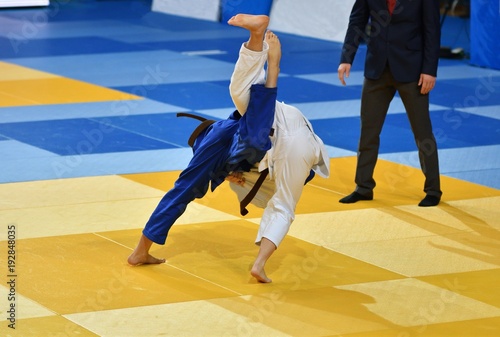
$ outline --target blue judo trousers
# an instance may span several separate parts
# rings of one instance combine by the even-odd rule
[[[169,231],[173,224],[184,212],[188,204],[196,198],[202,198],[207,192],[210,183],[212,192],[218,187],[232,171],[247,171],[264,157],[265,153],[271,148],[270,134],[273,122],[277,95],[277,88],[267,88],[263,85],[255,85],[251,86],[249,103],[246,113],[242,116],[236,110],[225,120],[217,121],[204,130],[196,139],[193,148],[193,157],[186,168],[181,172],[172,189],[167,192],[161,200],[146,224],[143,233],[150,240],[158,244],[164,244]]]

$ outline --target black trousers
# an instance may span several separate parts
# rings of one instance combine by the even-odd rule
[[[406,110],[418,150],[420,165],[425,178],[424,192],[430,195],[441,197],[440,180],[437,145],[432,129],[429,110],[429,95],[422,95],[417,82],[403,83],[395,81],[389,69],[387,67],[380,79],[374,80],[365,78],[363,86],[361,102],[361,134],[358,149],[358,154],[355,180],[357,193],[367,196],[373,196],[373,190],[376,184],[373,175],[378,156],[380,141],[380,135],[390,104],[397,90],[401,98]]]

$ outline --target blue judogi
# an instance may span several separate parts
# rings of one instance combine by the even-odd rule
[[[267,150],[271,149],[271,141],[269,137],[274,119],[274,115],[277,93],[277,88],[267,88],[263,85],[252,85],[250,92],[250,100],[246,113],[242,116],[235,110],[227,119],[215,122],[202,132],[197,138],[193,146],[193,157],[187,167],[181,172],[172,189],[165,194],[152,214],[143,231],[145,237],[158,244],[164,244],[169,231],[173,224],[184,212],[188,204],[196,198],[201,198],[207,193],[210,182],[212,192],[220,185],[231,171],[249,171],[252,166],[263,158]]]

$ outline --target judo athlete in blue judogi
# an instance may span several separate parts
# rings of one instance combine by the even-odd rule
[[[267,30],[269,17],[239,14],[228,21],[230,25],[246,28],[250,33],[250,39],[243,44],[231,79],[230,93],[237,109],[225,120],[215,122],[202,131],[193,142],[193,157],[186,169],[182,171],[174,186],[162,199],[145,226],[140,241],[128,260],[131,265],[164,263],[165,259],[159,259],[148,254],[152,243],[164,244],[170,228],[184,211],[190,202],[205,195],[210,187],[212,191],[225,180],[229,180],[240,201],[254,184],[253,175],[267,169],[270,175],[256,199],[261,201],[261,207],[265,208],[256,242],[261,247],[250,273],[260,282],[271,282],[264,272],[265,263],[279,245],[286,234],[294,218],[294,211],[303,189],[304,183],[311,179],[314,171],[325,177],[329,175],[328,157],[322,141],[313,133],[311,125],[297,108],[277,101],[277,82],[280,69],[281,45],[276,35]],[[267,61],[267,74],[263,69]]]
[[[252,166],[263,158],[267,150],[271,149],[271,142],[269,138],[270,131],[274,118],[274,111],[277,88],[267,88],[262,85],[254,85],[251,89],[251,97],[247,112],[242,116],[236,110],[225,120],[218,121],[209,126],[197,137],[193,147],[193,157],[186,168],[181,173],[174,186],[163,198],[151,216],[142,233],[157,244],[164,244],[169,230],[174,223],[184,212],[188,204],[196,198],[202,198],[208,192],[209,182],[212,192],[223,182],[230,172],[235,172],[249,171]]]

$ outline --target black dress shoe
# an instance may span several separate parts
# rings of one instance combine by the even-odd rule
[[[364,196],[357,192],[354,192],[349,195],[339,200],[340,203],[354,203],[361,200],[373,200],[373,196]]]
[[[423,207],[429,207],[438,205],[440,201],[440,197],[430,195],[426,195],[424,199],[422,199],[418,206]]]

